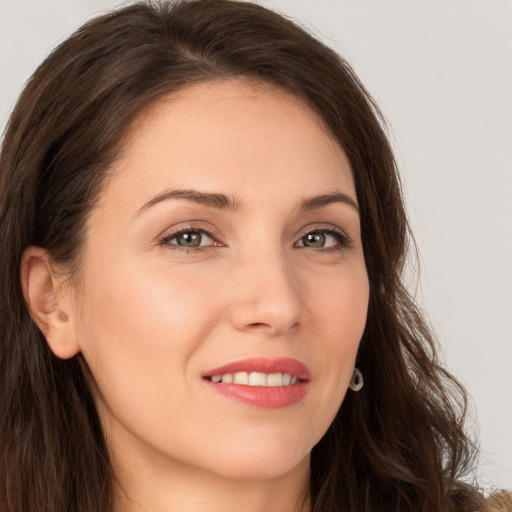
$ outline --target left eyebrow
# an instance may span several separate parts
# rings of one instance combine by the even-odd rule
[[[321,195],[312,197],[307,199],[302,203],[301,208],[302,211],[309,211],[321,208],[329,204],[339,202],[350,206],[353,208],[359,213],[359,209],[357,204],[355,200],[348,195],[341,192],[333,192],[335,193]]]

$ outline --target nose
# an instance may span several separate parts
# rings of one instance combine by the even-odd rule
[[[303,299],[303,288],[298,274],[283,255],[274,254],[270,255],[254,255],[237,269],[235,291],[231,311],[231,322],[236,329],[244,332],[260,331],[272,336],[279,336],[297,327],[306,320],[307,311]]]

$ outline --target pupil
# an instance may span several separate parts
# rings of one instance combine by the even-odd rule
[[[186,232],[177,237],[177,241],[180,246],[191,247],[199,247],[201,240],[201,234],[197,232]]]
[[[314,232],[316,233],[310,233],[306,235],[305,239],[306,239],[303,243],[311,247],[323,247],[325,244],[325,234],[318,232]]]

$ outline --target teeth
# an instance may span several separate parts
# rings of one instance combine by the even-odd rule
[[[236,372],[238,373],[231,374],[215,375],[211,377],[211,381],[217,383],[232,383],[253,386],[275,387],[292,385],[298,382],[298,377],[285,373],[278,373],[268,374],[257,372]]]
[[[249,377],[249,385],[254,386],[265,386],[266,384],[267,377],[264,373],[252,372]]]
[[[246,372],[238,372],[233,375],[233,383],[238,384],[248,385],[249,383],[248,373]]]
[[[282,386],[283,384],[282,374],[281,373],[278,373],[274,374],[269,374],[267,377],[267,386]]]

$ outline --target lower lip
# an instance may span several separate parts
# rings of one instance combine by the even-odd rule
[[[229,398],[257,407],[271,409],[276,409],[292,405],[304,399],[309,387],[307,381],[301,381],[291,385],[271,387],[263,386],[254,386],[226,383],[215,383],[211,381],[205,380],[206,384],[210,386],[215,391]]]

